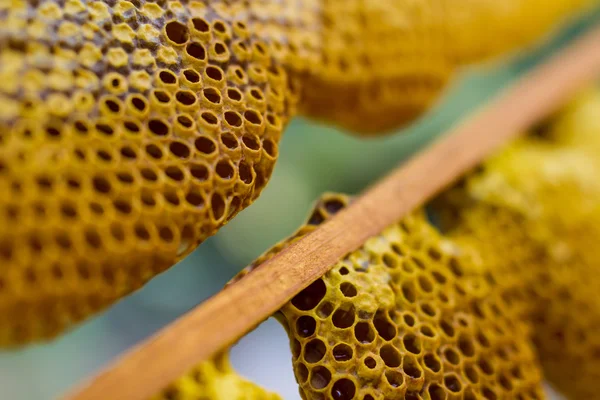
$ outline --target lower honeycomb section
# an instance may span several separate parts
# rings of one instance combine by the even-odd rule
[[[450,240],[443,238],[425,219],[423,213],[417,213],[388,228],[340,261],[326,274],[292,299],[275,316],[288,331],[293,357],[294,371],[303,399],[357,399],[364,400],[387,399],[542,399],[541,372],[529,337],[530,326],[516,317],[523,313],[520,304],[507,302],[494,292],[494,285],[485,280],[481,265]],[[242,275],[307,233],[351,201],[347,196],[329,194],[319,201],[308,221],[291,239],[276,246],[244,271]],[[166,391],[182,391],[180,380]]]
[[[303,399],[452,399],[504,398],[535,399],[543,397],[540,385],[541,375],[528,335],[529,326],[515,318],[521,311],[519,305],[507,303],[494,293],[493,285],[486,281],[479,265],[451,241],[440,236],[420,212],[388,228],[379,236],[367,241],[362,248],[350,254],[281,309],[277,316],[286,328],[290,336],[295,373]],[[325,199],[325,205],[333,199]]]

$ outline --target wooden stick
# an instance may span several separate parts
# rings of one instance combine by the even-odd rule
[[[214,296],[123,356],[89,382],[65,397],[74,400],[146,400],[199,362],[208,359],[218,350],[229,346],[275,312],[295,295],[323,274],[344,255],[360,247],[365,241],[425,202],[504,144],[516,137],[535,122],[557,108],[580,88],[600,76],[600,28],[596,28],[569,46],[543,65],[537,67],[491,102],[419,154],[373,186],[348,207],[303,239],[295,243],[242,279]]]

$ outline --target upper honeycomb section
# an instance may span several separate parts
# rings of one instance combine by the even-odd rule
[[[0,347],[55,335],[70,324],[111,303],[177,261],[256,198],[268,180],[277,157],[280,135],[295,107],[296,95],[290,88],[290,80],[265,41],[256,38],[243,10],[224,2],[124,1],[26,1],[14,0],[0,5],[0,156]]]
[[[303,114],[338,124],[351,131],[372,134],[395,129],[412,121],[430,108],[440,96],[450,80],[462,66],[496,57],[532,44],[551,31],[559,22],[591,5],[598,5],[595,0],[420,0],[413,1],[393,0],[366,1],[362,0],[308,0],[289,2],[263,0],[257,2],[253,10],[262,10],[261,16],[265,16],[273,9],[286,20],[288,28],[281,29],[280,18],[268,20],[267,29],[261,30],[281,44],[284,65],[295,76],[301,76],[301,99],[299,109]]]

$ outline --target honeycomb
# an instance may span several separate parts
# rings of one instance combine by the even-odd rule
[[[220,353],[211,360],[202,363],[196,367],[189,373],[179,379],[159,394],[153,397],[151,400],[271,400],[282,400],[279,396],[268,392],[241,377],[234,372],[229,361],[227,353]]]
[[[435,103],[452,77],[463,65],[489,60],[528,45],[546,34],[560,21],[598,3],[592,0],[415,0],[411,1],[393,0],[368,1],[360,0],[305,0],[295,4],[309,4],[320,13],[316,36],[308,33],[303,36],[290,35],[290,51],[297,49],[313,50],[304,64],[293,57],[287,65],[292,74],[301,73],[299,111],[304,115],[340,125],[349,130],[367,135],[398,128],[421,115]],[[283,14],[290,6],[281,4],[278,8]],[[265,0],[259,7],[275,1]]]
[[[296,103],[286,71],[272,56],[267,43],[251,33],[250,21],[239,18],[241,11],[222,2],[110,1],[12,1],[0,3],[0,20],[3,26],[0,38],[0,268],[0,347],[54,336],[73,323],[105,307],[175,263],[257,197],[268,179],[278,154],[278,141]]]
[[[278,143],[285,125],[296,112],[335,122],[358,131],[374,131],[392,128],[415,117],[430,105],[457,66],[506,51],[535,39],[566,15],[579,11],[592,0],[461,1],[366,2],[359,0],[250,1],[12,0],[0,2],[0,265],[0,347],[13,346],[53,336],[132,291],[188,254],[192,249],[256,199],[269,178],[278,155]]]
[[[522,305],[506,301],[495,293],[493,284],[485,279],[485,269],[451,241],[440,236],[420,212],[388,228],[380,235],[369,240],[358,250],[343,258],[322,278],[314,282],[280,310],[277,316],[289,333],[295,374],[300,386],[300,393],[303,399],[445,399],[449,398],[480,399],[530,399],[543,398],[540,384],[541,374],[528,336],[529,326],[519,321]]]
[[[493,284],[485,280],[485,267],[449,240],[441,237],[425,219],[422,213],[417,213],[386,229],[381,235],[368,240],[360,249],[347,255],[326,274],[297,295],[277,313],[276,317],[288,331],[293,357],[294,371],[303,399],[355,399],[364,400],[387,399],[542,399],[541,374],[529,337],[530,325],[519,320],[523,307],[521,303],[508,301],[497,295]],[[288,240],[277,245],[242,272],[243,276],[288,245],[311,231],[322,222],[348,204],[349,199],[344,195],[327,194],[319,201],[307,223]],[[182,382],[189,378],[189,374],[166,389],[174,394],[184,393]]]
[[[524,304],[522,319],[529,321],[534,328],[533,338],[547,379],[572,399],[600,399],[597,388],[600,375],[600,339],[596,333],[600,324],[600,258],[594,249],[600,239],[600,164],[598,160],[600,129],[597,116],[600,111],[599,93],[597,90],[584,96],[552,119],[538,134],[521,141],[487,163],[482,170],[469,177],[463,186],[445,194],[439,209],[447,235],[465,248],[477,249],[484,263],[490,266],[490,279],[497,283],[502,297]]]

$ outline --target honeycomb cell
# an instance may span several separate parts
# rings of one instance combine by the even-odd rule
[[[566,15],[582,9],[590,0],[527,0],[463,2],[397,1],[376,2],[307,0],[302,2],[260,1],[155,1],[94,0],[88,1],[14,1],[0,9],[3,32],[0,38],[0,186],[0,246],[3,256],[0,297],[0,346],[12,346],[51,337],[143,285],[149,279],[174,264],[256,199],[269,179],[278,154],[278,143],[285,125],[297,112],[334,122],[357,131],[378,131],[398,126],[420,114],[434,101],[455,69],[462,64],[491,56],[530,42]],[[80,172],[78,195],[70,197],[63,188],[73,172]],[[21,280],[26,270],[41,278],[27,285]],[[324,303],[319,310],[335,315],[338,304]],[[62,271],[61,279],[48,278],[54,266]],[[36,179],[44,173],[52,183],[39,185]],[[62,205],[65,196],[76,202],[65,211]],[[91,272],[82,282],[77,267]],[[132,174],[123,181],[123,170]]]

